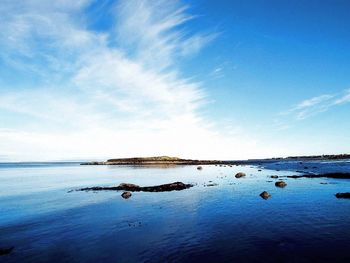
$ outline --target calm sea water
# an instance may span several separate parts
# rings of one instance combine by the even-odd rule
[[[285,179],[288,185],[283,189],[275,187],[271,174],[282,176],[295,174],[295,167],[281,163],[276,167],[259,171],[257,167],[249,166],[222,167],[216,166],[205,166],[201,172],[194,166],[186,166],[167,168],[155,167],[81,166],[75,163],[19,163],[15,164],[0,164],[0,248],[15,246],[11,254],[0,257],[0,262],[269,262],[350,262],[350,199],[336,199],[334,193],[350,191],[350,180],[317,178]],[[122,199],[119,192],[67,192],[70,190],[88,186],[117,185],[123,182],[135,183],[143,186],[174,182],[195,183],[193,188],[177,192],[157,193],[134,193],[130,199]],[[337,162],[326,166],[344,167],[340,170],[349,170],[350,162]],[[273,196],[265,201],[258,195],[263,191],[267,191]],[[238,172],[246,172],[248,177],[237,179],[233,176]],[[315,162],[310,167],[326,165]],[[219,184],[211,187],[204,186],[211,183]]]

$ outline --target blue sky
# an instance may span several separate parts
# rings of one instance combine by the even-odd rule
[[[100,159],[114,157],[170,155],[188,158],[237,159],[312,154],[332,154],[350,152],[350,32],[349,1],[222,1],[199,0],[195,1],[135,0],[89,0],[71,1],[63,0],[52,2],[39,0],[15,1],[3,0],[0,6],[0,160],[33,160]]]

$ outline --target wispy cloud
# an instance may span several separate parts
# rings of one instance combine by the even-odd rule
[[[53,4],[43,1],[31,0],[24,2],[21,7],[12,1],[3,2],[0,9],[0,58],[13,70],[20,73],[29,72],[39,79],[36,83],[27,84],[21,83],[20,89],[13,89],[10,82],[1,87],[0,113],[22,116],[24,120],[20,129],[10,125],[0,130],[0,154],[25,159],[75,158],[95,156],[99,157],[166,154],[203,158],[244,158],[257,143],[252,139],[242,140],[242,136],[228,138],[215,128],[215,124],[200,115],[200,110],[206,102],[206,93],[201,84],[182,77],[177,68],[177,60],[198,52],[217,36],[214,34],[203,33],[193,34],[186,31],[186,23],[195,17],[188,13],[188,8],[177,1],[149,1],[145,0],[129,1],[119,1],[114,10],[115,22],[113,30],[102,32],[90,31],[85,23],[84,10],[92,2],[88,0],[76,1],[72,4],[68,1],[57,1]]]
[[[210,76],[214,79],[222,78],[224,76],[223,69],[222,67],[218,67],[214,68],[210,73]]]
[[[172,0],[170,1],[163,0],[151,1],[143,1],[121,1],[117,7],[116,14],[118,18],[116,28],[117,36],[117,43],[123,47],[127,47],[128,51],[133,54],[133,58],[141,62],[148,67],[151,67],[158,70],[162,70],[167,67],[173,65],[174,60],[180,56],[187,56],[197,52],[216,37],[217,33],[205,34],[203,33],[189,34],[182,25],[196,17],[186,12],[188,7],[180,4],[180,2]]]
[[[302,101],[293,107],[288,110],[284,112],[280,113],[280,115],[285,116],[289,116],[297,120],[303,120],[329,110],[337,106],[350,102],[350,90],[344,90],[343,92],[334,94],[325,94],[310,98]]]

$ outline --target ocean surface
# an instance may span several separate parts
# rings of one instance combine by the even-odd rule
[[[190,262],[350,262],[350,199],[336,199],[336,192],[350,192],[350,179],[304,178],[282,178],[288,185],[284,188],[277,188],[274,183],[280,179],[270,179],[271,175],[285,176],[299,174],[295,171],[315,173],[350,171],[350,160],[341,161],[283,162],[231,167],[205,166],[200,171],[193,166],[157,167],[123,166],[81,166],[77,163],[0,163],[0,249],[14,247],[11,254],[0,256],[0,262]],[[177,181],[196,184],[192,188],[180,191],[157,193],[134,192],[130,199],[123,199],[119,191],[91,192],[71,191],[82,187],[119,185],[124,182],[147,186],[169,183]],[[268,191],[272,197],[265,201],[258,195],[263,191]],[[238,179],[233,176],[238,172],[245,172],[248,176]]]

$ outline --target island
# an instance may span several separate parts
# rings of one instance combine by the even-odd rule
[[[320,160],[318,161],[327,160],[339,160],[350,159],[350,154],[339,154],[337,155],[325,155],[303,156],[276,157],[272,158],[260,159],[236,160],[206,160],[184,159],[176,157],[163,156],[147,157],[120,158],[110,159],[106,161],[94,161],[81,163],[81,165],[261,165],[264,163],[271,163],[283,161],[303,161]]]
[[[110,160],[100,162],[96,161],[81,163],[81,165],[229,165],[240,164],[244,161],[234,161],[212,160],[202,160],[184,159],[176,157],[162,156],[158,156],[154,157],[142,157],[124,158],[108,159]]]

